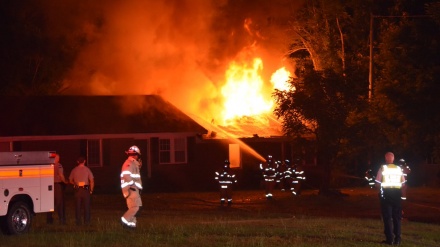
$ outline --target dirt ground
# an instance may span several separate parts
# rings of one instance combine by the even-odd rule
[[[214,212],[221,210],[228,210],[232,212],[240,212],[244,214],[279,215],[285,217],[303,217],[310,216],[333,217],[376,218],[380,218],[378,191],[367,187],[363,188],[350,188],[337,190],[334,194],[328,195],[319,195],[317,190],[304,190],[300,196],[294,197],[288,192],[275,191],[273,201],[267,201],[264,196],[264,191],[234,191],[233,200],[233,205],[230,207],[220,207],[218,194],[213,192],[205,193],[197,193],[143,194],[144,210],[151,211],[170,209],[177,212],[192,212],[197,211],[205,213]],[[428,223],[440,224],[440,188],[436,188],[421,187],[419,188],[408,188],[407,200],[403,202],[404,220]]]

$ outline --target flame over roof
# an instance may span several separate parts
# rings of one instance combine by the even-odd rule
[[[144,1],[136,0],[119,1],[115,0],[82,1],[68,0],[64,1],[48,0],[41,3],[46,12],[50,31],[54,38],[66,40],[66,47],[80,47],[80,53],[63,81],[62,94],[121,95],[139,94],[144,95],[159,95],[183,111],[197,115],[208,121],[214,119],[222,126],[226,125],[220,115],[225,110],[228,100],[222,92],[227,82],[226,75],[231,63],[251,62],[255,59],[261,59],[264,66],[260,72],[262,92],[267,94],[261,96],[264,101],[270,100],[270,76],[280,67],[293,65],[286,63],[285,56],[289,40],[285,32],[290,14],[301,6],[304,0],[276,0],[272,1],[260,0],[251,1],[197,0]],[[250,119],[254,116],[242,114],[234,117]],[[253,130],[246,134],[252,134]]]

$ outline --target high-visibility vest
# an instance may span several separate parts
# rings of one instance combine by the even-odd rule
[[[390,164],[386,165],[382,165],[382,176],[381,187],[385,189],[386,188],[401,188],[403,183],[405,182],[402,169],[394,164]]]

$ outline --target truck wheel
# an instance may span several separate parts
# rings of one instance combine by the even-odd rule
[[[32,217],[29,207],[26,203],[22,202],[18,201],[20,202],[15,202],[10,208],[6,216],[5,222],[7,234],[14,235],[21,234],[25,233],[29,231],[31,225]]]

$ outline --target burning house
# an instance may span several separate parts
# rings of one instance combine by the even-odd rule
[[[272,115],[275,103],[272,97],[273,90],[292,90],[287,82],[293,75],[295,65],[286,60],[286,50],[289,44],[285,36],[287,17],[301,5],[301,1],[248,1],[243,9],[239,1],[176,1],[169,3],[130,0],[125,2],[114,1],[104,4],[97,2],[80,3],[71,0],[68,4],[55,1],[50,1],[42,5],[51,28],[47,28],[51,35],[66,41],[65,47],[74,47],[79,49],[74,62],[68,69],[58,90],[59,96],[37,96],[20,98],[4,97],[0,99],[3,106],[0,111],[5,118],[0,123],[0,150],[53,150],[58,152],[67,172],[74,167],[74,161],[78,155],[85,155],[96,176],[97,191],[119,191],[119,168],[125,158],[124,151],[131,145],[138,145],[143,153],[143,174],[149,190],[207,190],[216,188],[212,173],[228,158],[239,177],[238,187],[254,188],[260,184],[258,165],[268,153],[279,159],[292,159],[300,151],[282,134],[280,121]],[[306,163],[314,163],[311,155]]]
[[[9,107],[2,107],[0,111],[5,118],[0,122],[0,151],[26,151],[53,150],[61,155],[61,161],[67,174],[75,165],[76,157],[82,155],[87,157],[87,164],[94,172],[96,179],[96,191],[107,192],[119,191],[119,179],[120,167],[126,157],[124,151],[131,145],[138,145],[142,152],[143,167],[142,172],[147,190],[158,191],[207,190],[216,189],[212,174],[226,158],[231,160],[231,166],[238,170],[241,188],[254,188],[259,185],[258,162],[265,161],[261,154],[271,153],[276,157],[289,157],[292,153],[288,142],[284,137],[264,138],[257,136],[238,138],[233,137],[223,128],[217,127],[218,134],[213,135],[213,129],[209,130],[160,97],[154,95],[138,96],[36,96],[20,98],[17,102],[14,97],[1,97],[1,104]]]
[[[109,191],[118,190],[120,167],[126,157],[124,151],[131,145],[138,145],[143,153],[144,166],[143,171],[145,178],[151,178],[153,174],[160,171],[156,165],[164,167],[191,163],[193,148],[196,138],[207,131],[176,108],[158,96],[38,96],[21,98],[17,101],[11,97],[1,97],[2,105],[7,106],[1,108],[1,115],[6,116],[0,124],[0,151],[21,151],[50,150],[57,151],[61,156],[61,160],[67,173],[74,167],[76,157],[82,155],[87,157],[87,164],[94,170],[98,190]]]

